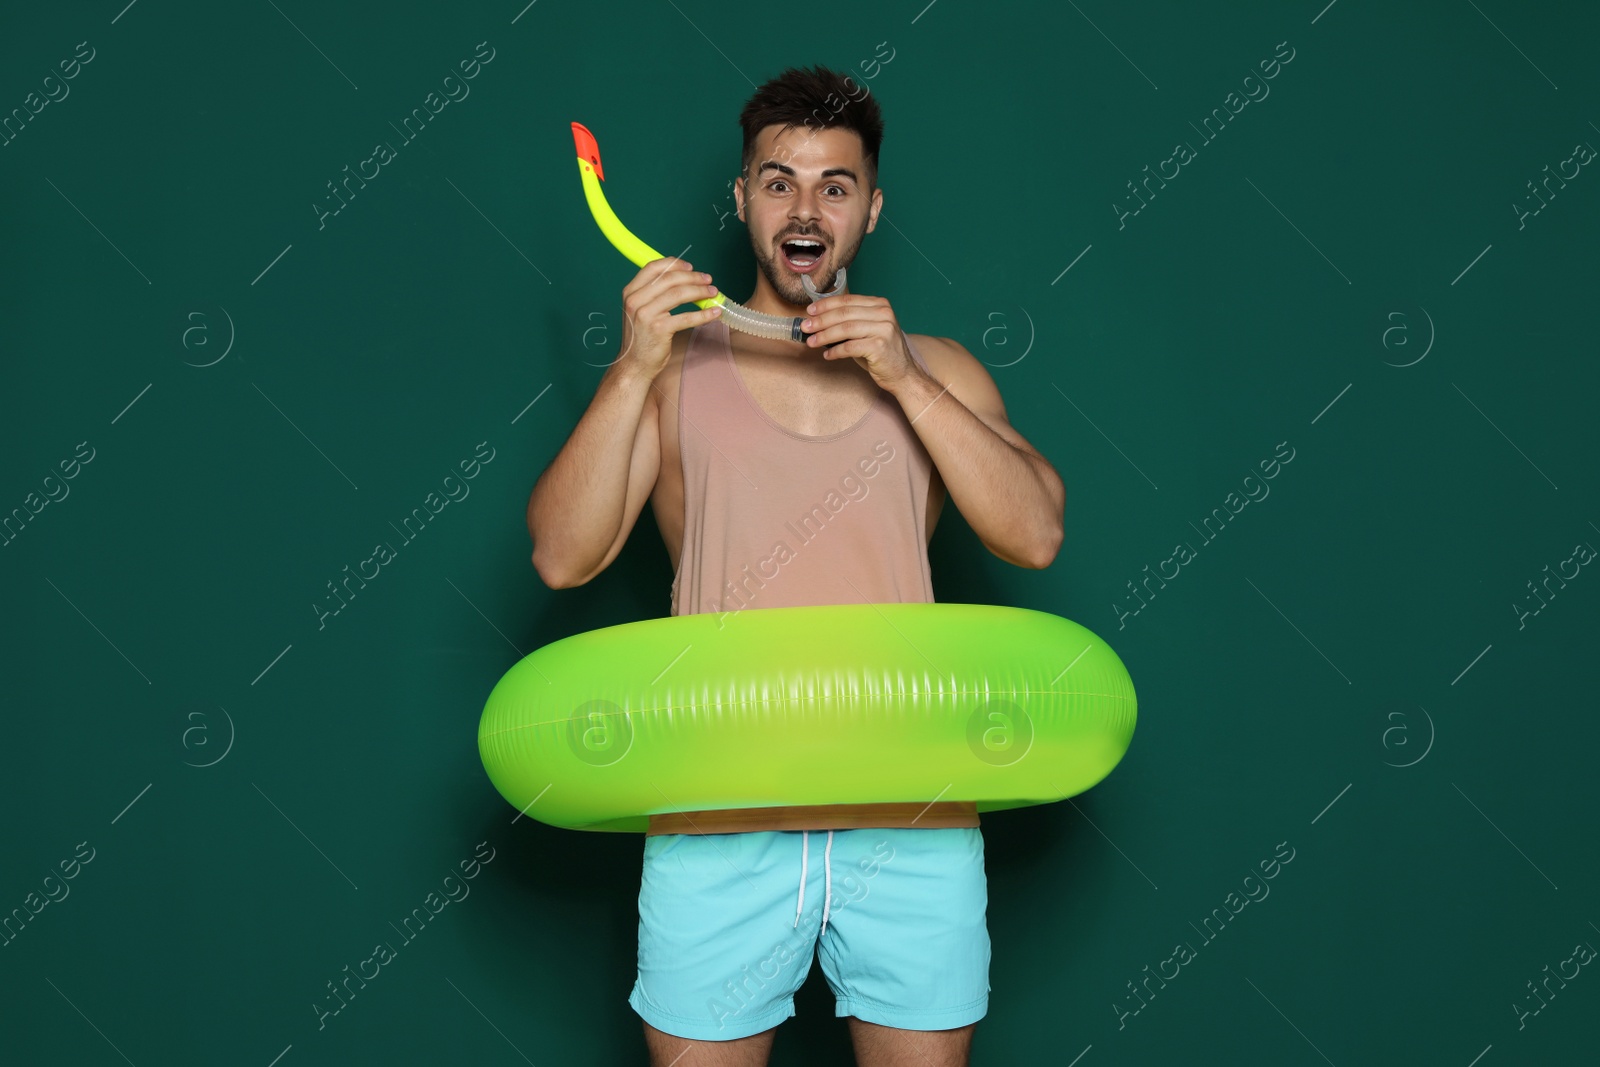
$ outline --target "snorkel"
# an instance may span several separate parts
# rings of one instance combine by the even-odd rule
[[[571,122],[585,198],[596,222],[607,239],[628,259],[640,267],[663,257],[624,226],[607,202],[600,184],[604,179],[597,142],[591,132],[579,122]],[[723,309],[720,319],[731,328],[759,337],[778,340],[804,341],[807,335],[801,329],[802,317],[775,316],[751,310],[718,292],[715,296],[694,302],[701,309],[719,304]],[[846,285],[846,269],[840,268],[834,288],[826,292],[819,292],[812,283],[809,274],[801,274],[802,287],[812,300],[843,293]]]

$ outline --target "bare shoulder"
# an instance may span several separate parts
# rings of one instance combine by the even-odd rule
[[[646,402],[656,413],[658,417],[666,410],[675,410],[683,361],[688,348],[690,330],[684,330],[674,334],[671,352],[667,361],[654,380],[648,393]]]
[[[998,389],[984,365],[959,342],[951,338],[917,334],[906,335],[922,356],[930,373],[942,383],[950,385],[951,391],[987,408],[999,407],[1003,411]]]
[[[1038,455],[1037,450],[1010,424],[999,388],[985,365],[959,342],[951,338],[907,333],[908,338],[923,357],[930,374],[981,421],[998,435],[1013,445]]]
[[[693,330],[685,329],[674,334],[671,353],[666,363],[655,379],[649,393],[649,402],[654,408],[663,445],[663,456],[676,459],[678,444],[678,414],[682,371]]]
[[[656,379],[661,392],[675,404],[678,396],[682,369],[694,329],[684,329],[674,335],[671,354],[665,366]]]
[[[907,337],[928,364],[930,371],[934,369],[936,363],[942,366],[955,361],[962,355],[971,356],[963,346],[950,338],[908,333]]]

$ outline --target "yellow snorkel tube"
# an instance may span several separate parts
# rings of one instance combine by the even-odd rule
[[[577,158],[584,194],[592,215],[604,235],[626,258],[640,267],[664,257],[627,229],[608,204],[601,187],[604,177],[597,143],[591,132],[579,122],[571,122],[577,153]],[[718,304],[724,309],[720,319],[730,327],[759,337],[803,342],[807,336],[801,328],[803,318],[775,316],[754,311],[728,298],[720,291],[716,296],[693,302],[702,309]],[[813,285],[809,275],[801,275],[802,286],[813,300],[845,292],[846,270],[840,268],[834,288],[820,293]]]

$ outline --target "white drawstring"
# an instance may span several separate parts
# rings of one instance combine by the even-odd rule
[[[825,852],[825,900],[821,928],[821,932],[825,932],[831,905],[831,850],[833,831],[829,829]],[[804,895],[807,877],[809,831],[803,831],[802,846],[802,868],[795,921],[792,925],[797,926],[803,909]]]
[[[807,872],[808,832],[803,831],[802,848],[802,870],[800,878],[799,895],[794,926],[797,926],[803,906],[804,894]]]
[[[831,904],[831,867],[830,862],[833,831],[829,829],[827,844],[825,848],[825,901],[820,932],[825,933]]]

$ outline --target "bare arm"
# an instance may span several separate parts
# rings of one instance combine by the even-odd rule
[[[922,349],[935,378],[916,369],[894,393],[938,470],[948,494],[979,539],[995,556],[1019,566],[1043,570],[1053,561],[1063,540],[1065,485],[1051,464],[1009,424],[1000,394],[982,364],[956,342],[941,337],[941,347]]]
[[[542,473],[530,496],[526,518],[534,546],[532,562],[541,579],[552,589],[583,585],[610,564],[620,551],[654,485],[659,471],[658,407],[651,378],[629,370],[624,359],[607,369],[590,405],[559,453]]]
[[[541,579],[553,589],[582,585],[608,566],[620,551],[659,475],[660,453],[658,403],[653,389],[655,380],[670,359],[676,334],[711,320],[721,308],[712,307],[673,314],[671,308],[715,294],[708,275],[693,272],[691,263],[664,257],[646,264],[623,291],[624,316],[620,354],[604,375],[593,399],[565,444],[539,478],[528,500],[527,525],[534,544],[532,562]]]

